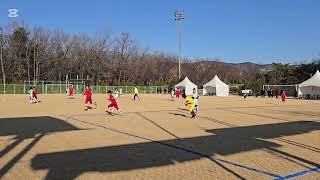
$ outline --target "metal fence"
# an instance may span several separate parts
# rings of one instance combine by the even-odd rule
[[[27,83],[19,84],[0,84],[0,94],[26,94],[30,87],[35,86],[40,94],[66,94],[66,91],[68,86],[67,84],[62,82],[60,83],[52,82],[50,83],[42,81],[44,82],[36,83],[37,85],[31,85]],[[105,86],[98,85],[94,86],[90,86],[91,89],[93,93],[98,94],[106,94],[109,89],[113,92],[117,90],[118,91],[123,94],[132,94],[133,92],[134,86]],[[168,86],[137,86],[139,93],[147,94],[158,93],[164,93],[162,92],[168,91]],[[85,85],[83,84],[73,84],[75,91],[76,94],[83,94],[85,90]]]

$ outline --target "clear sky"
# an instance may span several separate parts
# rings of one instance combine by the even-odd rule
[[[81,33],[93,34],[107,27],[111,28],[116,35],[122,32],[130,32],[141,46],[149,46],[152,51],[158,51],[170,53],[177,53],[178,35],[178,27],[174,19],[174,10],[180,9],[185,11],[185,19],[183,25],[183,56],[191,58],[218,58],[222,61],[231,62],[241,62],[248,61],[260,63],[280,62],[289,63],[307,61],[320,57],[320,0],[197,0],[85,0],[0,0],[0,25],[5,25],[12,21],[23,21],[30,26],[39,25],[49,30],[60,29],[72,34]],[[8,18],[8,8],[19,8],[19,18]]]

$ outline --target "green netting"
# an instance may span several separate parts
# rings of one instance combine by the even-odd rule
[[[5,93],[8,94],[15,94],[15,86],[12,84],[7,84],[6,86]]]
[[[5,86],[2,84],[0,84],[0,94],[24,94],[26,93],[24,85],[18,84],[6,84]]]
[[[68,84],[67,86],[64,82],[53,84],[56,82],[46,82],[43,81],[35,83],[13,84],[8,84],[5,86],[2,84],[0,84],[0,94],[26,94],[30,87],[31,87],[35,86],[40,94],[65,94]],[[117,89],[120,93],[125,94],[132,94],[133,92],[134,86],[91,86],[92,92],[96,94],[106,94],[108,90],[110,90],[114,93]],[[163,90],[168,88],[168,86],[138,86],[137,88],[139,89],[139,93],[143,94],[145,93],[149,94],[150,93],[160,93],[160,89],[162,94],[165,91]],[[73,83],[73,87],[75,88],[75,93],[78,94],[84,94],[85,90],[85,85],[82,83],[77,84]]]
[[[15,94],[26,94],[27,93],[27,89],[25,89],[25,86],[20,84],[16,84],[18,85],[15,85]]]

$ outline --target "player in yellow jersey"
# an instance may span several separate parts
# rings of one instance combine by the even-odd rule
[[[185,105],[187,105],[185,106],[190,105],[189,108],[190,113],[191,111],[192,118],[195,118],[196,115],[195,110],[196,103],[191,97],[187,97],[184,93],[182,96],[185,100]]]

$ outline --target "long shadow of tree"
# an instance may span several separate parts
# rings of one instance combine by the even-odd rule
[[[182,162],[200,159],[205,157],[215,161],[212,157],[216,154],[223,155],[235,154],[252,150],[266,148],[286,155],[312,165],[318,165],[317,163],[306,160],[300,157],[294,156],[276,149],[281,145],[261,139],[275,138],[305,133],[317,130],[320,130],[320,123],[309,121],[301,121],[297,122],[288,122],[275,124],[259,125],[243,127],[236,127],[221,129],[208,130],[212,135],[206,136],[160,141],[155,141],[142,143],[105,147],[77,150],[44,154],[40,154],[32,159],[32,169],[39,170],[47,169],[48,173],[45,179],[57,179],[61,178],[70,179],[74,179],[83,173],[92,171],[101,172],[121,171],[146,168],[163,166],[173,164],[176,162]],[[239,178],[244,179],[239,175],[224,167],[223,168]],[[265,173],[265,174],[277,177],[276,175]],[[126,136],[131,134],[124,133]]]
[[[0,169],[0,178],[4,176],[13,166],[16,163],[44,136],[49,133],[65,131],[81,130],[62,120],[51,117],[45,116],[41,117],[34,117],[4,118],[0,119],[0,136],[15,136],[14,141],[2,150],[0,152],[0,158],[4,156],[23,141],[28,138],[33,138],[30,144],[29,144],[21,151]]]

